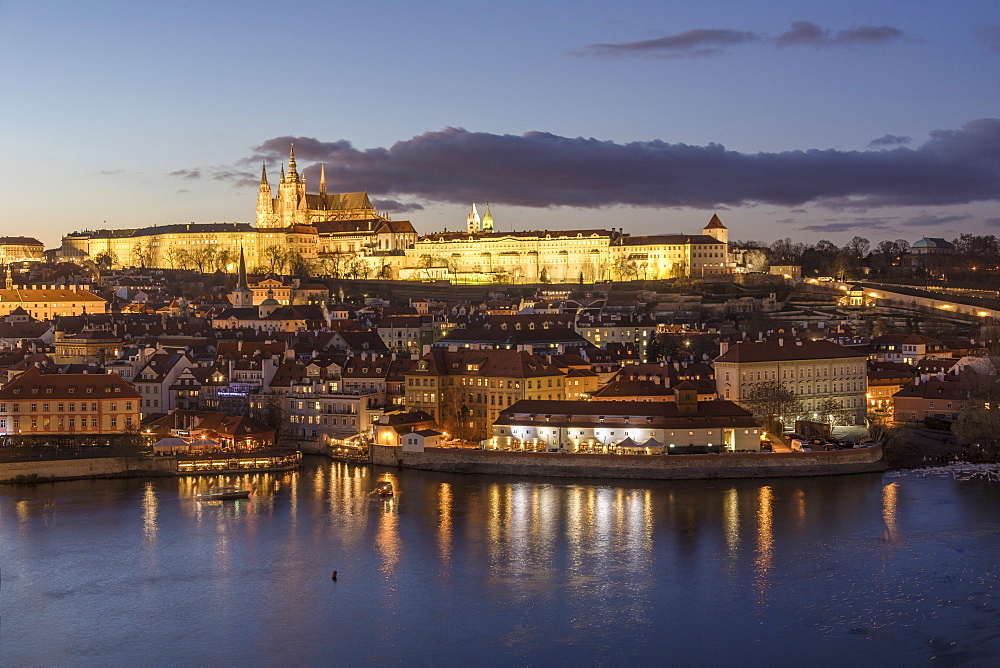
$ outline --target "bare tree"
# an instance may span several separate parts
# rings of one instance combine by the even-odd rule
[[[797,416],[801,411],[801,401],[790,387],[778,380],[759,382],[749,391],[747,396],[741,403],[752,412],[757,419],[768,432],[780,434],[783,430],[783,425]]]

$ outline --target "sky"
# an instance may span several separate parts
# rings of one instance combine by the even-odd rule
[[[1000,3],[993,0],[906,2],[648,1],[268,2],[0,0],[0,180],[6,193],[0,215],[0,235],[33,235],[52,249],[71,231],[194,222],[253,221],[262,161],[273,187],[292,141],[311,193],[318,190],[319,163],[325,162],[329,192],[367,191],[378,208],[413,223],[419,233],[463,229],[471,202],[489,203],[498,230],[622,228],[630,234],[698,233],[716,211],[730,230],[730,239],[846,242],[856,235],[877,241],[1000,233]]]

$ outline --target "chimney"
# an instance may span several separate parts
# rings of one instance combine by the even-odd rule
[[[783,347],[784,342],[784,338],[780,336],[779,336],[777,340],[779,346]]]
[[[724,354],[728,351],[729,345],[730,345],[728,340],[720,340],[719,345],[720,343],[720,356]]]

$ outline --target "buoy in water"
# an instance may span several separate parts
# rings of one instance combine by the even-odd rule
[[[337,580],[337,571],[333,571],[332,574],[332,580],[335,581]]]

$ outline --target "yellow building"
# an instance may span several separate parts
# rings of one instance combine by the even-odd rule
[[[44,260],[44,246],[41,241],[31,237],[15,236],[5,236],[0,238],[0,264],[8,264],[12,262],[40,260]]]
[[[585,230],[506,232],[479,231],[474,208],[466,232],[430,234],[420,238],[405,254],[405,265],[399,271],[399,278],[414,280],[446,279],[458,282],[564,283],[677,278],[681,277],[706,278],[732,273],[728,249],[728,231],[715,214],[699,236],[682,234],[634,237],[617,230]]]
[[[102,298],[85,289],[71,288],[24,289],[10,287],[8,282],[8,287],[0,290],[0,317],[9,315],[13,311],[20,308],[37,320],[50,320],[57,316],[76,316],[86,314],[102,314],[107,312],[107,302]]]

